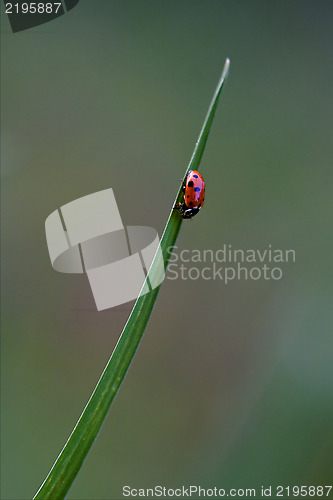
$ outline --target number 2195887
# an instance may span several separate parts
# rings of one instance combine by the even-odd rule
[[[46,13],[49,14],[56,14],[61,6],[62,6],[61,2],[55,3],[57,2],[49,2],[45,3],[37,2],[39,3],[34,2],[12,3],[7,2],[5,5],[5,12],[8,14],[20,14],[18,13],[27,14],[33,14],[37,13],[42,14]]]
[[[313,497],[315,496],[316,498],[321,497],[328,497],[332,489],[332,485],[328,486],[323,486],[276,486],[276,497],[296,497],[300,496]]]

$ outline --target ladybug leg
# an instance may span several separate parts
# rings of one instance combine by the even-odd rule
[[[186,182],[187,177],[185,175],[185,178],[181,178],[180,180],[182,183],[182,191],[185,192]]]
[[[173,208],[173,210],[180,210],[181,214],[185,213],[184,212],[184,204],[180,203],[177,203]]]

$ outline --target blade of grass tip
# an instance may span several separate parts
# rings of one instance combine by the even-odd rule
[[[189,171],[192,170],[198,170],[208,137],[223,86],[223,85],[227,78],[230,66],[230,59],[227,58],[218,84],[215,91],[197,141],[191,158],[188,166],[185,172],[184,179],[186,178]],[[183,220],[175,210],[171,210],[165,229],[162,236],[161,245],[164,258],[165,267],[166,269],[171,256],[171,254],[168,249],[174,246]],[[183,194],[182,188],[184,183],[181,183],[173,207],[182,200]]]
[[[64,498],[72,484],[102,425],[111,404],[124,378],[137,349],[152,311],[160,287],[157,287],[147,294],[139,297],[136,302],[114,350],[89,400],[65,445],[46,478],[33,498],[40,500],[59,500]],[[221,78],[218,84],[185,175],[190,170],[198,170],[207,140],[223,85],[229,70],[230,62],[228,58],[225,63]],[[182,219],[177,211],[171,210],[161,241],[165,270],[168,264],[171,254],[168,250],[174,247],[182,223]],[[157,266],[155,257],[147,277],[152,277],[156,271]],[[182,196],[182,184],[175,200],[176,203],[180,201]]]

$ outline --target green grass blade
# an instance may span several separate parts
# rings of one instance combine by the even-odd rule
[[[124,378],[134,356],[147,324],[159,291],[159,287],[138,298],[114,350],[90,398],[69,438],[46,478],[34,498],[40,500],[50,499],[55,500],[63,499],[71,486],[100,429],[112,402]],[[221,77],[210,106],[188,167],[185,174],[190,170],[198,170],[212,123],[222,88],[229,69],[230,62],[227,58]],[[165,269],[166,269],[170,258],[169,248],[174,246],[182,223],[178,210],[171,210],[161,241],[161,245]],[[151,279],[157,270],[156,260],[155,258],[147,276]],[[176,198],[175,203],[180,202],[182,197],[182,184]]]

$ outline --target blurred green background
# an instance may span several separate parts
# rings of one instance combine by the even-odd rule
[[[192,221],[184,223],[177,244],[180,249],[220,249],[225,244],[244,249],[287,248],[296,250],[296,262],[284,264],[282,280],[235,280],[226,285],[219,280],[165,280],[140,348],[103,427],[67,498],[72,499],[121,499],[123,484],[135,488],[197,484],[207,488],[256,488],[274,486],[331,484],[333,440],[331,303],[330,298],[331,245],[332,91],[332,1],[295,1],[291,2],[191,0],[146,1],[82,0],[71,12],[49,23],[14,35],[5,16],[2,20],[2,342],[2,499],[31,499],[64,444],[107,361],[131,309],[132,303],[97,313],[85,276],[58,274],[51,268],[44,233],[44,221],[52,211],[71,200],[112,186],[125,224],[153,226],[161,233],[196,140],[226,57],[231,59],[230,74],[221,99],[201,167],[207,185],[205,209]]]

